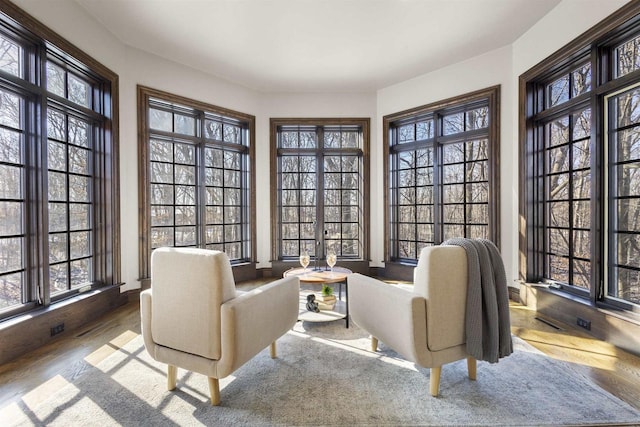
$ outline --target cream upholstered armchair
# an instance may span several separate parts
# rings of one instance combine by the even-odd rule
[[[417,266],[414,271],[414,284],[412,289],[388,284],[366,276],[355,274],[348,276],[350,315],[355,323],[372,335],[372,350],[377,352],[378,340],[383,342],[405,358],[425,368],[430,368],[430,392],[432,396],[438,396],[441,370],[444,364],[467,358],[469,378],[475,381],[476,373],[476,359],[467,355],[465,337],[465,318],[467,287],[467,257],[464,248],[456,246],[436,246],[423,248]]]
[[[141,324],[145,347],[153,359],[168,364],[168,390],[176,388],[177,366],[208,376],[212,406],[220,403],[219,379],[227,376],[271,344],[271,357],[276,357],[275,341],[293,327],[297,320],[299,309],[299,279],[294,277],[278,280],[246,293],[237,292],[229,259],[223,252],[192,248],[159,248],[152,253],[151,266],[151,288],[141,293]]]

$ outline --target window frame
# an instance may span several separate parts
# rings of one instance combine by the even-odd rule
[[[13,308],[3,309],[0,315],[0,321],[64,300],[86,291],[120,284],[120,224],[118,118],[118,75],[64,39],[13,4],[5,0],[0,0],[2,32],[23,47],[22,76],[2,72],[2,86],[21,93],[28,99],[24,108],[26,135],[23,140],[25,173],[23,226],[25,271],[23,277],[22,302]],[[65,114],[65,123],[70,116],[90,122],[101,123],[99,127],[92,127],[90,150],[87,158],[94,168],[88,176],[92,182],[90,186],[92,212],[89,216],[89,231],[92,241],[88,248],[91,261],[91,280],[79,286],[68,287],[53,296],[50,288],[49,227],[47,112],[50,107]],[[58,96],[48,88],[45,68],[48,63],[54,63],[65,71],[65,76],[73,75],[89,85],[89,104],[84,105],[73,100],[65,88],[65,96]],[[77,230],[71,229],[71,220],[67,217],[65,234],[70,235]],[[73,257],[67,242],[67,262],[70,267]],[[67,214],[73,201],[66,199]],[[66,176],[74,175],[67,169]]]
[[[450,141],[465,142],[469,140],[465,135],[473,136],[477,131],[468,131],[452,135],[441,134],[442,126],[439,122],[445,115],[472,110],[479,105],[487,105],[489,112],[489,123],[486,131],[488,142],[487,150],[488,182],[489,237],[499,248],[500,242],[500,184],[499,180],[500,158],[500,85],[491,87],[384,116],[383,121],[383,139],[384,151],[383,155],[384,173],[384,237],[385,241],[384,252],[385,263],[390,266],[399,265],[401,274],[408,275],[407,271],[416,265],[418,253],[415,259],[397,257],[392,248],[392,239],[395,233],[393,229],[398,223],[394,222],[392,189],[391,183],[395,178],[391,176],[392,138],[391,134],[395,123],[401,123],[427,116],[433,116],[435,123],[434,129],[433,148],[436,152],[441,151],[441,147]],[[434,231],[434,244],[440,244],[442,236],[441,231],[443,224],[441,214],[443,204],[438,195],[441,191],[439,179],[442,162],[436,153],[433,164],[433,184],[434,202],[433,209]],[[418,142],[413,144],[422,147]]]
[[[520,248],[519,280],[525,283],[546,283],[570,298],[575,298],[595,307],[621,309],[630,313],[640,313],[640,306],[608,296],[605,291],[607,285],[608,263],[607,252],[612,250],[610,241],[606,235],[608,223],[606,210],[610,203],[607,185],[608,165],[604,155],[608,152],[606,131],[605,98],[640,81],[640,70],[636,69],[620,77],[615,76],[615,49],[624,41],[640,35],[640,4],[632,1],[523,74],[519,78],[519,163],[521,172],[519,180]],[[540,175],[544,173],[544,164],[538,158],[544,146],[536,128],[536,123],[556,116],[573,114],[579,106],[591,109],[591,132],[590,139],[591,163],[590,167],[591,187],[591,264],[590,289],[585,291],[569,283],[556,283],[545,278],[544,237],[545,218],[544,203],[544,183],[540,182]],[[571,73],[580,63],[591,63],[591,90],[552,107],[544,108],[542,86],[563,74]]]
[[[285,265],[298,264],[298,257],[281,257],[281,240],[279,228],[281,223],[281,214],[278,196],[280,189],[278,173],[279,169],[279,146],[278,148],[279,129],[283,127],[307,127],[316,129],[348,127],[358,127],[361,133],[362,145],[357,149],[340,149],[317,147],[309,151],[317,152],[324,151],[328,155],[341,153],[361,155],[362,175],[361,186],[362,220],[362,235],[360,244],[362,248],[361,258],[344,258],[338,255],[338,260],[341,265],[347,266],[353,270],[367,271],[369,261],[369,240],[370,204],[369,200],[370,188],[370,155],[369,151],[370,141],[370,118],[270,118],[271,183],[271,238],[272,244],[271,253],[273,266],[277,271],[280,264]],[[318,236],[321,243],[320,249],[323,261],[326,252],[324,245],[324,236]],[[322,188],[318,187],[316,195],[316,203],[322,196]],[[324,216],[322,215],[316,227],[319,231],[321,223],[324,224]],[[299,152],[295,149],[281,149],[293,153]],[[319,169],[316,173],[323,177]],[[316,229],[316,234],[320,233]]]
[[[139,202],[140,208],[143,213],[139,218],[140,239],[139,258],[139,273],[143,288],[150,284],[150,260],[152,249],[150,234],[151,228],[151,194],[150,190],[151,178],[150,166],[151,162],[148,146],[150,136],[148,110],[150,101],[154,100],[186,107],[197,116],[196,124],[210,116],[214,116],[240,123],[246,128],[247,138],[246,150],[248,159],[245,170],[241,171],[243,181],[249,185],[247,189],[240,189],[247,194],[242,197],[247,224],[240,224],[247,236],[248,248],[244,258],[232,263],[235,271],[239,268],[255,269],[256,257],[256,240],[255,219],[256,215],[255,176],[255,116],[202,102],[148,87],[137,85],[138,106]],[[206,207],[201,200],[196,202],[195,208],[197,212],[196,229],[196,247],[205,247],[204,239],[206,223],[204,211]],[[197,194],[205,189],[204,174],[205,167],[203,159],[195,165]],[[210,141],[202,135],[197,135],[197,128],[194,137],[180,134],[179,138],[196,142],[202,148],[196,148],[197,152],[211,146]],[[167,132],[165,136],[172,138],[178,134]],[[165,132],[153,131],[159,135]],[[247,270],[246,274],[256,276]],[[196,196],[197,200],[203,198]]]

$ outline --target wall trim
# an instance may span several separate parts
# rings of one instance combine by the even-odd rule
[[[591,322],[591,330],[583,330],[598,340],[602,340],[631,353],[640,356],[640,317],[618,309],[607,307],[594,307],[585,300],[568,296],[564,292],[535,284],[523,283],[520,288],[519,295],[522,304],[532,308],[539,313],[567,324],[576,326],[578,317]]]

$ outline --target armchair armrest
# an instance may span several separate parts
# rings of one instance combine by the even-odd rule
[[[145,346],[148,352],[155,358],[155,343],[151,331],[152,307],[152,289],[148,289],[140,293],[140,304],[141,326],[141,330]]]
[[[354,322],[377,339],[385,343],[410,361],[420,362],[419,349],[423,352],[427,349],[426,332],[426,300],[421,296],[402,288],[356,273],[348,276],[350,314]]]
[[[294,326],[297,321],[299,310],[299,277],[287,277],[262,286],[226,302],[221,307],[221,334],[223,354],[218,367],[219,379],[232,372],[283,335]]]

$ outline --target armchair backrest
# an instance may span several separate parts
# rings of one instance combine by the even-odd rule
[[[467,259],[465,250],[458,246],[445,246],[441,245],[422,248],[417,265],[414,271],[414,292],[426,298],[427,310],[427,345],[430,351],[437,351],[460,345],[465,343],[465,326],[467,283]]]
[[[229,259],[224,252],[193,248],[157,248],[151,255],[151,286],[153,297],[152,301],[151,330],[154,341],[163,346],[215,360],[219,359],[221,354],[220,313],[220,305],[236,296],[235,284]]]

